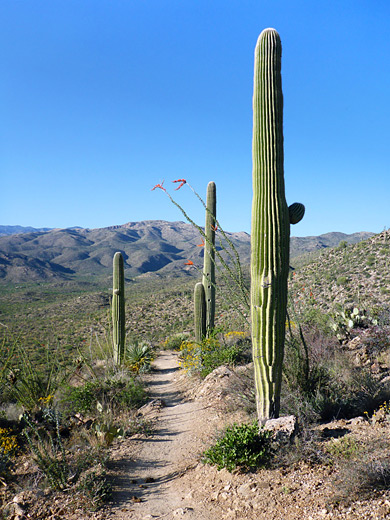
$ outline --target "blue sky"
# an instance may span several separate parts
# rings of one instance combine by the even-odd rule
[[[185,177],[202,196],[210,179],[217,183],[218,217],[225,230],[250,232],[252,188],[251,168],[253,55],[257,37],[265,27],[274,27],[280,34],[283,46],[282,73],[284,100],[285,175],[287,203],[302,202],[306,205],[305,219],[291,229],[295,237],[330,232],[380,231],[390,225],[389,183],[390,147],[390,40],[389,36],[390,2],[386,0],[267,0],[1,0],[0,5],[0,224],[46,227],[103,227],[148,219],[184,220],[161,190],[150,191],[161,179],[199,224],[205,219],[203,210],[186,185],[176,193],[170,181]]]

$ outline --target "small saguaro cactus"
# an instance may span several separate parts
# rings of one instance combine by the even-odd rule
[[[194,294],[194,324],[195,340],[198,344],[202,342],[206,335],[206,309],[205,290],[203,285],[200,281],[195,285]]]
[[[112,308],[113,338],[113,348],[114,360],[116,364],[122,364],[124,359],[125,339],[125,302],[124,279],[124,263],[122,254],[120,252],[116,252],[113,258],[113,285]]]
[[[205,228],[205,238],[204,263],[202,283],[203,283],[205,291],[206,305],[206,332],[208,336],[214,328],[215,310],[215,240],[216,218],[216,184],[212,181],[208,183],[207,190],[206,205]]]
[[[258,38],[255,54],[253,107],[253,187],[251,249],[251,302],[252,342],[255,377],[257,412],[260,425],[270,418],[277,418],[279,414],[287,305],[287,284],[289,269],[289,249],[290,223],[294,224],[300,221],[304,213],[304,206],[296,202],[288,208],[285,197],[283,137],[283,99],[281,79],[281,42],[278,33],[273,29],[265,29]]]

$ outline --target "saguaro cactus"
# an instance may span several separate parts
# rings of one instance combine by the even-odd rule
[[[206,309],[205,290],[203,285],[200,281],[195,285],[194,294],[194,318],[195,340],[197,343],[201,343],[204,338],[206,334]]]
[[[113,285],[112,308],[113,338],[113,346],[114,360],[116,364],[121,364],[124,358],[125,338],[125,302],[124,279],[124,263],[122,254],[120,252],[116,252],[113,258]]]
[[[206,331],[208,336],[211,333],[214,327],[215,311],[215,237],[216,215],[216,184],[212,181],[208,183],[207,190],[206,205],[205,228],[205,235],[206,235],[204,255],[204,265],[202,282],[204,286],[206,302]]]
[[[253,191],[251,245],[251,312],[253,357],[255,372],[257,411],[260,424],[268,419],[279,416],[287,302],[287,282],[289,270],[289,247],[290,223],[296,223],[303,217],[304,206],[296,202],[289,209],[285,200],[283,134],[283,99],[281,79],[281,42],[278,33],[273,29],[265,29],[258,38],[255,53],[253,108]]]

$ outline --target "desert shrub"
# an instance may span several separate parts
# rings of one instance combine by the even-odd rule
[[[94,468],[81,477],[76,489],[84,495],[88,502],[88,509],[95,511],[104,503],[108,502],[112,496],[112,486],[108,479],[107,474],[104,467],[99,466]]]
[[[30,352],[22,345],[16,343],[14,349],[14,359],[9,368],[7,379],[9,398],[15,400],[27,411],[35,410],[41,408],[43,404],[52,400],[57,391],[65,385],[69,379],[73,369],[65,361],[58,349],[53,349],[49,346],[39,344],[41,355],[42,356],[39,362],[33,358]]]
[[[180,350],[180,346],[184,341],[188,340],[188,335],[184,333],[179,333],[181,334],[176,334],[167,338],[163,343],[163,346],[162,344],[164,350]]]
[[[348,504],[355,500],[360,500],[372,497],[373,493],[379,490],[390,489],[390,463],[387,457],[378,457],[366,456],[351,460],[347,460],[341,465],[340,470],[336,476],[334,483],[336,491],[331,500],[336,503]]]
[[[375,326],[370,328],[364,336],[363,340],[363,344],[366,348],[366,351],[369,356],[374,357],[387,350],[390,349],[390,326],[386,326],[382,327]]]
[[[13,357],[16,346],[16,342],[5,336],[0,343],[0,402],[5,402],[3,401],[8,400],[6,396],[7,384],[9,381],[9,368],[12,362]]]
[[[251,424],[234,424],[226,429],[223,435],[214,445],[204,452],[203,458],[203,462],[212,465],[216,465],[218,469],[226,468],[229,472],[238,468],[243,471],[247,471],[266,466],[273,454],[273,448],[272,443],[273,433],[264,429],[259,430],[258,422],[255,421]]]
[[[66,459],[65,450],[60,433],[59,421],[57,418],[54,440],[51,435],[44,435],[33,421],[25,414],[24,420],[27,425],[24,431],[31,453],[37,465],[47,479],[48,483],[52,489],[59,490],[65,489],[69,483],[68,480],[72,473],[72,469]]]
[[[344,285],[348,282],[348,278],[345,276],[341,276],[337,278],[336,283],[338,285]]]
[[[333,338],[323,334],[319,329],[298,326],[294,329],[290,325],[286,337],[285,356],[283,373],[286,386],[282,388],[281,407],[283,413],[291,413],[297,415],[303,423],[310,422],[314,420],[330,420],[334,418],[348,418],[359,415],[363,415],[365,411],[373,411],[377,405],[385,399],[386,391],[372,375],[368,368],[353,367],[346,354],[337,349],[337,341]]]
[[[340,241],[339,245],[336,247],[336,251],[337,249],[338,251],[346,249],[348,246],[348,245],[347,241]]]
[[[331,439],[326,446],[326,450],[333,458],[338,459],[352,459],[357,457],[361,450],[359,445],[353,437],[349,436],[345,436],[338,439]]]
[[[4,448],[0,447],[0,484],[6,485],[7,480],[10,478],[11,472],[14,467],[10,454],[10,452],[5,451]]]
[[[206,377],[210,373],[217,368],[222,365],[234,366],[239,361],[242,351],[239,345],[235,344],[229,345],[217,346],[205,352],[202,362],[202,368],[200,372],[201,377]]]
[[[205,377],[215,369],[222,365],[226,365],[233,366],[239,362],[245,355],[245,347],[241,341],[231,342],[222,342],[214,336],[209,338],[205,338],[200,344],[190,341],[183,341],[180,347],[180,366],[190,373],[199,373],[201,377]]]
[[[327,465],[330,461],[330,454],[323,449],[323,439],[319,431],[311,428],[300,425],[298,435],[295,435],[292,442],[279,445],[277,456],[271,460],[272,467],[291,467],[303,461],[312,465]]]
[[[118,379],[94,380],[87,382],[82,386],[69,388],[63,397],[62,402],[65,409],[68,413],[96,413],[97,408],[105,406],[111,409],[136,408],[143,404],[146,398],[146,393],[142,385],[139,380],[132,378],[126,378],[124,379]]]
[[[334,337],[331,320],[329,316],[320,309],[314,306],[309,306],[304,309],[302,313],[299,317],[297,321],[307,330],[313,330],[316,335],[320,334],[325,337]]]

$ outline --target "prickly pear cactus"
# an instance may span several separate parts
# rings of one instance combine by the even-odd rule
[[[205,291],[204,286],[200,281],[195,285],[194,294],[194,324],[195,340],[198,344],[202,342],[206,335],[206,308]]]
[[[205,290],[206,306],[206,332],[208,336],[214,328],[215,310],[215,237],[216,215],[216,187],[215,182],[208,182],[206,204],[205,231],[206,238],[205,243],[203,276],[202,281]]]
[[[120,252],[116,252],[113,259],[113,285],[112,308],[113,338],[113,346],[114,360],[116,364],[120,364],[124,361],[125,338],[125,302],[124,279],[124,263],[122,254]]]
[[[283,135],[283,99],[281,79],[281,42],[278,33],[273,29],[265,29],[260,35],[256,45],[255,56],[253,107],[253,190],[251,244],[251,311],[253,358],[255,371],[256,397],[259,422],[264,423],[267,419],[279,417],[287,303],[287,282],[289,270],[289,249],[290,223],[297,223],[303,216],[304,206],[296,202],[288,209],[285,197]]]

